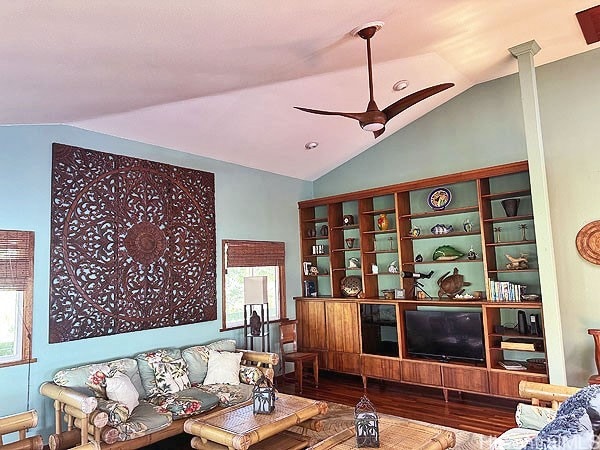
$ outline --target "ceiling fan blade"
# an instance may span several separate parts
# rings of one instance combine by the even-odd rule
[[[374,138],[376,138],[383,134],[385,131],[385,126],[381,129],[373,132],[374,136]]]
[[[346,117],[354,119],[360,121],[364,120],[366,112],[353,113],[343,112],[327,111],[312,109],[301,107],[293,107],[296,109],[306,112],[315,114],[326,115],[334,115]]]
[[[388,120],[417,103],[431,96],[441,92],[449,88],[454,86],[454,83],[445,83],[426,88],[409,95],[395,102],[387,107],[382,111],[386,116]]]

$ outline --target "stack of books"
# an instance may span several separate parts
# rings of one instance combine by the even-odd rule
[[[498,302],[502,301],[513,302],[522,302],[522,297],[526,292],[527,286],[513,283],[506,281],[499,281],[489,280],[489,288],[490,296],[489,301]]]
[[[501,349],[508,350],[533,351],[543,351],[543,340],[527,339],[522,339],[508,339],[501,342],[500,345]]]
[[[517,361],[505,360],[501,361],[497,363],[502,367],[508,370],[527,370],[526,366]]]

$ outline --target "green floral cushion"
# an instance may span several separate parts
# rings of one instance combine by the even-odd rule
[[[110,400],[106,400],[101,398],[98,401],[98,405],[97,410],[105,412],[108,416],[108,425],[115,427],[127,421],[130,415],[129,410],[126,406],[118,402]]]
[[[171,362],[181,358],[181,353],[179,349],[175,348],[163,348],[139,354],[135,356],[138,366],[139,374],[141,378],[141,382],[146,393],[145,398],[148,398],[161,393],[157,386],[154,369],[149,363]]]
[[[172,422],[172,417],[170,413],[164,411],[145,401],[141,401],[139,405],[133,412],[127,421],[119,424],[114,427],[118,433],[118,441],[126,441],[150,434],[162,429],[167,428]]]
[[[146,395],[138,371],[138,365],[135,359],[125,358],[116,360],[101,363],[89,364],[58,371],[54,376],[53,380],[57,385],[69,387],[86,395],[102,398],[106,398],[106,384],[105,380],[106,376],[117,371],[121,372],[128,376],[142,399]]]
[[[253,385],[243,384],[236,385],[222,384],[213,384],[211,385],[194,385],[198,389],[215,395],[218,397],[220,406],[224,406],[225,407],[234,405],[251,399],[253,389]]]
[[[161,394],[151,397],[150,402],[158,407],[161,411],[171,413],[174,419],[191,416],[211,409],[219,404],[219,398],[214,394],[195,388],[191,388],[170,394]]]
[[[194,384],[203,383],[207,373],[208,367],[209,354],[210,350],[234,352],[236,348],[236,341],[231,339],[227,339],[225,340],[221,340],[205,345],[194,346],[187,348],[182,351],[181,355],[185,360],[188,366],[188,375],[191,383]]]

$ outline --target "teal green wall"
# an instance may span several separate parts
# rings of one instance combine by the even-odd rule
[[[576,251],[575,238],[579,229],[588,222],[600,219],[600,206],[595,199],[600,187],[600,125],[600,48],[537,68],[538,91],[547,170],[549,198],[553,231],[562,329],[568,385],[585,385],[590,374],[595,373],[593,341],[587,333],[587,328],[600,328],[598,285],[600,278],[600,267],[583,260]],[[313,185],[316,197],[413,180],[526,159],[526,153],[518,76],[513,75],[475,86],[317,180]],[[556,318],[545,317],[546,323],[558,322]]]
[[[33,355],[38,361],[32,364],[30,377],[27,365],[0,368],[0,416],[24,411],[27,406],[27,392],[30,387],[30,407],[38,410],[40,417],[38,430],[46,434],[53,431],[53,411],[51,402],[38,394],[38,388],[43,381],[49,380],[57,369],[90,362],[132,355],[141,351],[163,346],[180,346],[206,342],[225,336],[236,338],[241,345],[241,332],[219,333],[221,322],[220,307],[217,321],[88,339],[68,343],[48,344],[50,192],[51,180],[51,142],[57,142],[207,171],[215,173],[217,250],[217,300],[221,305],[221,239],[249,239],[282,241],[286,243],[286,264],[289,269],[286,274],[288,313],[295,317],[293,296],[300,295],[299,260],[297,202],[312,196],[311,183],[158,147],[82,130],[67,126],[0,126],[0,229],[35,230],[35,257],[33,333]]]

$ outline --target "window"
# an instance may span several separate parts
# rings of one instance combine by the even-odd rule
[[[34,233],[25,231],[10,231],[0,230],[0,365],[12,365],[16,363],[25,362],[31,360],[32,291],[33,287],[33,265]]]
[[[285,246],[284,242],[223,240],[223,279],[222,328],[229,329],[243,326],[244,302],[244,277],[251,276],[267,276],[268,286],[269,320],[277,320],[286,317],[285,302]]]

